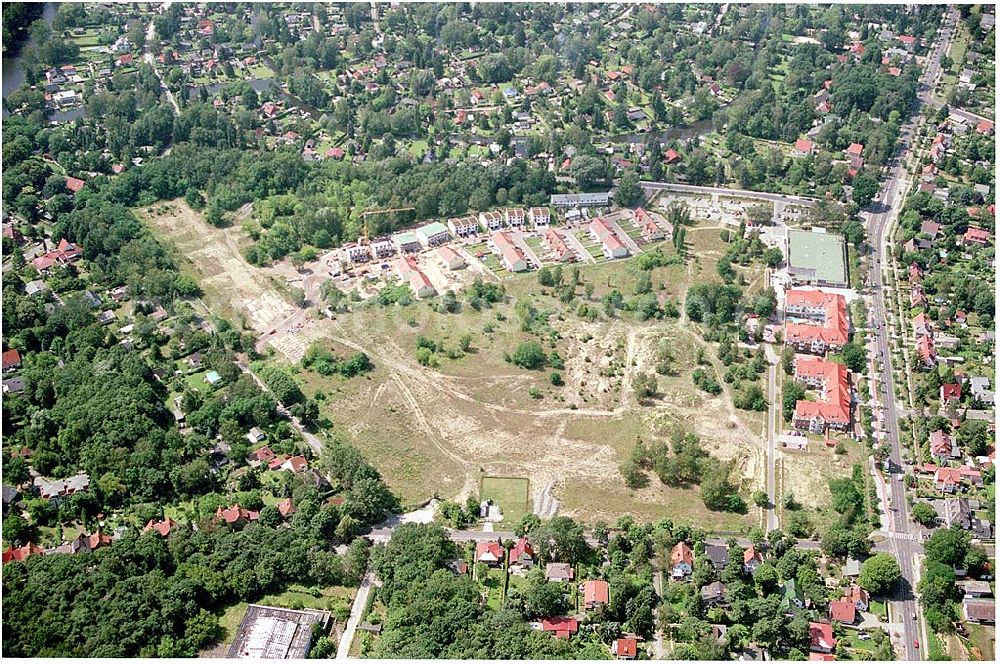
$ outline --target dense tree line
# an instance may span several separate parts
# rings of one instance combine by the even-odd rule
[[[301,502],[289,528],[252,524],[237,533],[221,526],[194,530],[182,527],[165,540],[153,532],[140,535],[134,529],[112,545],[88,554],[36,556],[4,566],[3,655],[17,657],[190,657],[223,636],[219,618],[224,607],[240,601],[252,602],[268,592],[280,592],[290,584],[354,585],[359,582],[367,560],[367,545],[358,540],[342,558],[332,551],[324,534],[319,503]]]

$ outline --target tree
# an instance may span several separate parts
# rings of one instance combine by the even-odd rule
[[[961,447],[967,450],[971,455],[978,456],[986,455],[992,442],[988,424],[985,420],[972,419],[968,419],[960,425],[957,431],[957,440]]]
[[[619,180],[617,189],[615,193],[615,200],[621,207],[631,207],[638,203],[642,195],[642,191],[639,185],[639,179],[637,173],[633,170],[629,168]]]
[[[633,378],[632,382],[632,386],[636,394],[636,398],[641,401],[649,399],[656,396],[658,390],[657,377],[653,374],[647,374],[643,372],[637,372]]]
[[[863,347],[856,343],[850,342],[843,347],[841,351],[841,356],[846,366],[853,372],[859,373],[864,371],[866,360],[866,355]]]
[[[598,182],[606,179],[607,175],[607,167],[604,161],[598,157],[590,155],[578,155],[572,160],[569,170],[571,176],[575,179],[579,187],[586,188],[592,186]]]
[[[862,173],[855,178],[853,182],[853,199],[859,208],[865,208],[870,204],[878,192],[879,188],[879,183],[875,178],[866,173]]]
[[[762,508],[765,508],[769,506],[770,502],[769,498],[766,492],[762,490],[756,490],[753,494],[752,499],[755,505]]]
[[[918,502],[911,508],[910,512],[914,520],[926,527],[932,527],[936,522],[937,514],[934,508],[929,504],[925,502]]]
[[[538,342],[532,341],[520,343],[510,359],[515,365],[525,369],[534,370],[538,370],[543,369],[547,361],[547,357]]]
[[[563,590],[560,584],[548,583],[543,580],[541,583],[533,584],[524,595],[525,609],[528,618],[536,618],[549,617],[562,614],[566,608],[566,602]]]
[[[962,564],[968,551],[971,539],[971,533],[954,528],[936,530],[924,544],[924,549],[927,559],[953,567],[957,567]]]
[[[888,594],[892,588],[902,577],[899,565],[894,556],[888,553],[879,553],[869,558],[863,563],[858,583],[871,594],[882,596]]]

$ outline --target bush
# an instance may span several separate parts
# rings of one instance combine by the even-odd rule
[[[546,365],[547,357],[539,343],[534,341],[520,343],[511,357],[511,362],[517,366],[530,370],[540,370]]]

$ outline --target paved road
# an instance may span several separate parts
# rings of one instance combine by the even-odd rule
[[[156,33],[153,19],[151,18],[147,28],[146,37],[146,41],[143,58],[152,68],[160,82],[161,88],[166,95],[168,100],[174,109],[174,114],[180,116],[180,111],[179,106],[173,94],[166,85],[158,69],[156,59],[151,50],[151,45],[156,38]],[[168,1],[163,3],[162,7],[162,11],[166,11],[172,3]]]
[[[764,192],[735,189],[678,184],[647,181],[640,181],[640,185],[643,189],[681,193],[698,194],[711,196],[717,194],[743,198],[762,200],[778,203],[792,202],[804,206],[811,206],[816,203],[816,199],[798,196]]]
[[[339,643],[336,656],[336,660],[347,660],[354,636],[360,623],[372,589],[375,584],[374,572],[368,570],[363,578],[357,595],[352,606],[350,615]]]
[[[884,387],[883,412],[887,441],[890,446],[890,476],[889,485],[893,499],[889,522],[891,532],[904,537],[894,536],[886,540],[900,565],[904,581],[892,604],[895,621],[902,623],[904,660],[917,660],[922,655],[915,644],[919,638],[919,626],[914,617],[920,609],[916,597],[916,559],[922,551],[921,545],[910,538],[912,525],[908,515],[899,438],[899,416],[892,371],[892,357],[889,344],[888,316],[886,308],[882,267],[887,259],[886,249],[909,183],[906,166],[910,153],[915,124],[923,104],[932,102],[932,87],[940,71],[940,60],[947,47],[957,12],[953,7],[949,12],[920,81],[918,96],[913,115],[900,132],[899,150],[891,165],[885,186],[868,212],[868,236],[874,252],[870,278],[873,285],[871,318],[876,321],[875,346],[882,360],[880,380]]]

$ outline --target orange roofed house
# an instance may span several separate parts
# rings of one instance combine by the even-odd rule
[[[589,610],[602,606],[606,606],[609,602],[609,586],[607,582],[603,580],[589,580],[583,583],[584,601],[584,607]]]

